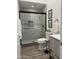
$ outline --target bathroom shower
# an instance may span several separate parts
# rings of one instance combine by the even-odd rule
[[[46,34],[45,35],[46,26],[46,22],[45,24],[46,20],[46,17],[45,19],[46,15],[44,12],[44,14],[42,13],[29,13],[27,12],[25,13],[21,11],[20,13],[20,17],[22,28],[22,44],[25,44],[34,42],[39,38],[45,38]]]

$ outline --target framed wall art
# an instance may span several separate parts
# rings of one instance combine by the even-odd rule
[[[52,10],[51,8],[48,12],[48,19],[51,19],[52,17]]]
[[[52,20],[48,20],[48,27],[51,28],[52,28]]]

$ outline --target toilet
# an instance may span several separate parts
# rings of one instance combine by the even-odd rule
[[[45,43],[46,45],[46,41],[49,41],[45,38],[39,38],[38,40],[37,38],[38,48],[40,50],[44,50],[46,48]]]

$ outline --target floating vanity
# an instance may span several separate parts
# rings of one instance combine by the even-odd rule
[[[53,50],[53,54],[59,59],[60,59],[60,44],[61,46],[60,41],[60,34],[54,34],[49,36],[50,44],[50,49]]]

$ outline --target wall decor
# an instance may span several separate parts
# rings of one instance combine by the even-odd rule
[[[51,8],[48,12],[48,20],[49,18],[48,23],[48,27],[51,28],[52,28],[52,10]]]
[[[52,28],[52,20],[48,20],[48,27],[51,28]]]
[[[52,17],[52,10],[51,8],[48,12],[48,19],[51,19]]]

